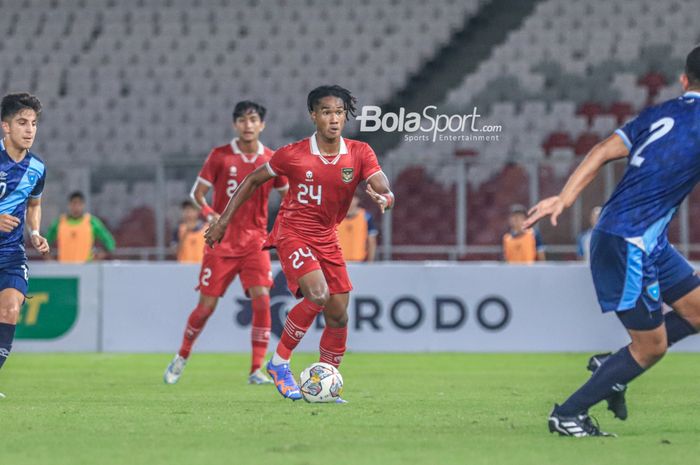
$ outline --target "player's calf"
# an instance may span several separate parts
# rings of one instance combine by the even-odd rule
[[[16,289],[8,288],[0,292],[0,369],[3,366],[11,351],[22,301],[24,300],[24,294]]]

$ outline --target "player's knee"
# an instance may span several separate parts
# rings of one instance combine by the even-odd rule
[[[317,305],[324,308],[327,304],[330,298],[328,287],[325,285],[319,285],[317,286],[313,286],[309,288],[308,293],[305,297],[312,302]]]
[[[0,304],[0,322],[15,324],[18,319],[20,311],[20,305],[14,302],[10,303],[6,303]]]
[[[659,338],[652,341],[644,341],[644,343],[636,342],[638,343],[633,342],[631,349],[638,361],[643,367],[647,368],[653,365],[663,358],[666,353],[668,348],[667,341]]]
[[[249,289],[248,292],[250,298],[253,299],[264,296],[269,295],[269,288],[262,286],[254,286]]]
[[[210,313],[215,310],[218,302],[218,297],[208,296],[209,295],[200,294],[199,306],[210,310]]]
[[[662,359],[666,353],[667,349],[667,344],[662,345],[658,344],[651,347],[647,349],[646,354],[646,358],[647,366],[650,366],[656,363]]]
[[[327,315],[329,314],[324,315],[325,320],[327,325],[334,328],[343,328],[347,326],[348,322],[348,317],[347,312],[339,315]]]

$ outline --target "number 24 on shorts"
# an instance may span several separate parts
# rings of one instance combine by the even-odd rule
[[[293,252],[289,257],[292,261],[292,265],[294,269],[298,269],[302,267],[305,262],[302,258],[310,258],[315,261],[317,261],[316,257],[314,256],[309,247],[304,248],[300,248]]]

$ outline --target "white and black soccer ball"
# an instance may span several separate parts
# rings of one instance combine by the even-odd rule
[[[308,402],[315,403],[334,402],[341,396],[343,389],[343,379],[337,368],[327,363],[318,362],[313,364],[301,372],[300,379],[300,388],[304,399]]]

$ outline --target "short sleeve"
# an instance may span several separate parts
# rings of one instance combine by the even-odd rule
[[[272,156],[265,166],[271,176],[286,176],[287,155],[288,151],[283,148],[274,152]]]
[[[361,171],[361,179],[366,180],[373,175],[381,171],[381,168],[378,161],[375,153],[369,145],[365,144],[364,149],[363,155],[363,159]]]
[[[210,187],[216,182],[217,172],[217,158],[213,150],[208,156],[198,176],[199,181],[207,182]]]
[[[43,192],[45,181],[46,174],[46,170],[44,170],[44,171],[31,192],[30,195],[31,198],[40,198]]]
[[[648,119],[646,116],[647,112],[642,112],[641,114],[625,123],[622,127],[616,130],[614,133],[621,137],[629,151],[635,143],[648,132],[649,128]]]
[[[276,176],[274,179],[273,184],[274,188],[279,189],[283,189],[289,186],[289,184],[288,179],[284,176]]]

